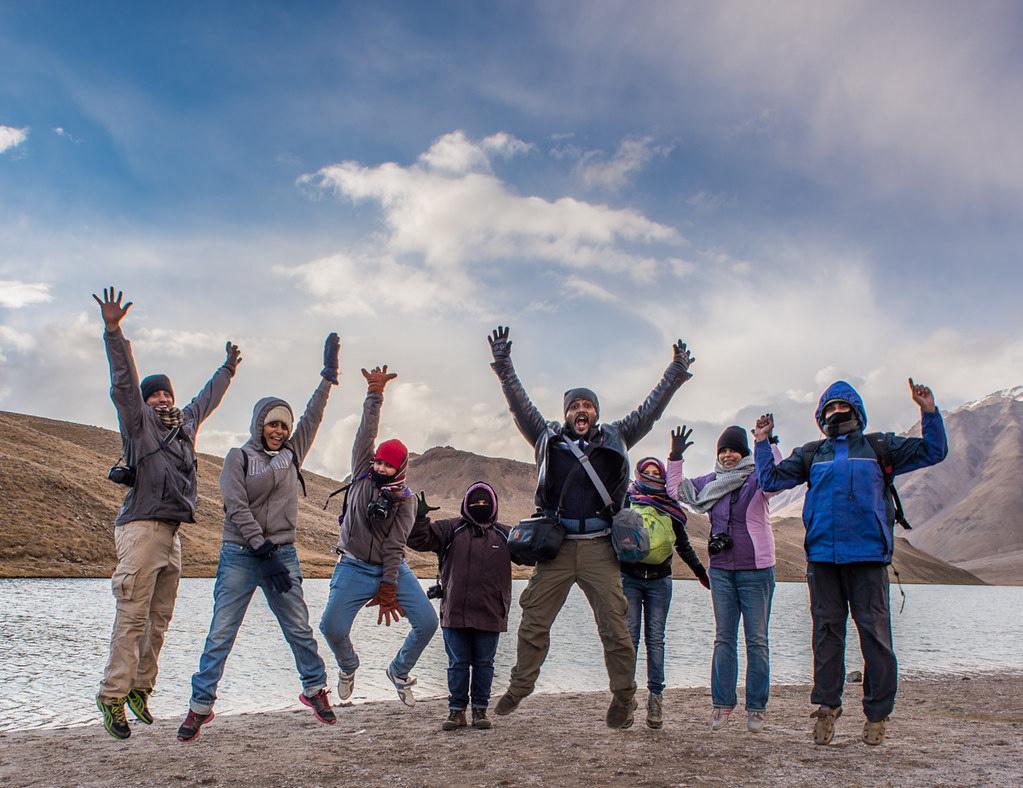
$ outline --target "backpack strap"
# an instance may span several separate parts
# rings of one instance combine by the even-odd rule
[[[804,444],[800,449],[800,455],[806,479],[807,488],[809,489],[811,485],[810,478],[810,471],[814,457],[820,447],[825,441],[823,440],[818,440]]]
[[[584,453],[575,442],[562,436],[562,439],[573,454],[580,463],[590,479],[601,499],[610,513],[614,508],[613,500],[606,487],[593,467],[588,454]]]
[[[870,433],[863,436],[874,452],[881,469],[886,493],[890,494],[893,502],[895,521],[907,530],[911,530],[911,526],[906,519],[903,507],[897,490],[894,485],[894,468],[888,447],[887,436],[883,433]]]

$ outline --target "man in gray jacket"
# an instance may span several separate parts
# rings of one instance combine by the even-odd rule
[[[605,722],[612,729],[632,726],[635,707],[635,651],[627,624],[627,602],[623,592],[618,561],[610,543],[611,518],[623,506],[631,472],[627,450],[646,436],[677,390],[691,375],[688,370],[694,359],[680,340],[673,346],[673,361],[641,406],[621,420],[599,424],[599,401],[594,391],[584,388],[569,389],[564,396],[564,420],[547,422],[528,397],[511,364],[509,329],[501,326],[489,337],[496,372],[517,427],[534,450],[539,477],[535,499],[538,511],[558,520],[566,533],[557,557],[538,563],[519,601],[523,612],[518,632],[517,659],[508,689],[495,708],[496,715],[509,715],[533,690],[550,645],[550,630],[573,584],[579,584],[593,610],[601,639],[613,698]],[[613,504],[608,508],[568,444],[570,440],[580,449],[609,493]]]
[[[130,487],[115,521],[114,536],[118,562],[111,580],[116,606],[109,658],[96,700],[106,730],[117,739],[130,737],[124,709],[126,702],[138,720],[148,725],[154,720],[147,704],[157,676],[159,653],[173,612],[181,569],[180,524],[194,522],[197,499],[195,441],[197,429],[220,403],[242,358],[236,345],[227,342],[227,359],[196,397],[182,409],[174,408],[174,393],[167,375],[151,375],[140,383],[130,345],[118,326],[133,303],[122,304],[123,293],[105,288],[102,300],[94,294],[105,325],[104,340],[110,368],[112,398],[117,412],[124,457]]]

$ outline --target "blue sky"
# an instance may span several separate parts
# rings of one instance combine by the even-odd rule
[[[143,371],[171,373],[181,396],[202,384],[231,336],[247,358],[224,405],[202,432],[200,448],[220,453],[245,435],[251,403],[272,392],[301,407],[316,380],[322,336],[336,329],[344,338],[342,381],[309,464],[344,474],[364,386],[357,369],[386,361],[401,375],[389,395],[383,430],[420,451],[441,442],[493,455],[529,458],[487,365],[486,331],[498,323],[511,324],[519,372],[543,412],[557,418],[563,389],[586,384],[600,393],[604,418],[618,417],[641,401],[667,362],[673,338],[689,340],[697,357],[694,375],[639,452],[663,453],[670,427],[683,421],[697,426],[694,461],[707,465],[720,428],[773,409],[787,446],[813,438],[812,401],[840,375],[861,388],[875,428],[906,429],[916,418],[904,384],[908,374],[931,384],[946,408],[1020,383],[1023,337],[1018,314],[1023,203],[1023,12],[1017,3],[904,3],[889,9],[870,3],[538,3],[64,4],[36,2],[0,6],[0,408],[113,426],[97,311],[89,295],[114,282],[137,303],[124,324]]]

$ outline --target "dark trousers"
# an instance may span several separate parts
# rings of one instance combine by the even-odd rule
[[[464,710],[469,706],[470,694],[472,707],[485,709],[489,705],[494,672],[494,660],[498,644],[500,633],[469,628],[446,628],[442,630],[449,661],[448,674],[449,710]]]
[[[886,719],[893,710],[898,683],[897,664],[892,642],[889,600],[888,567],[879,563],[837,564],[812,562],[808,564],[807,572],[813,628],[814,684],[810,702],[835,708],[841,705],[845,673],[845,646],[847,617],[851,613],[859,634],[864,663],[863,696],[863,710],[868,720],[875,721]]]

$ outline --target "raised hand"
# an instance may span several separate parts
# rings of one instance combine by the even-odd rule
[[[919,406],[922,412],[928,413],[932,413],[936,411],[936,406],[933,394],[930,388],[922,384],[915,384],[911,376],[908,380],[912,398]]]
[[[340,338],[336,332],[331,332],[327,337],[324,344],[323,359],[323,368],[320,374],[326,380],[335,385],[339,384],[339,366]]]
[[[685,342],[680,339],[673,345],[673,361],[682,365],[685,370],[687,371],[696,358],[692,355]]]
[[[693,443],[689,439],[692,433],[692,429],[687,429],[685,424],[671,431],[670,436],[670,449],[669,460],[678,460],[682,459],[684,453]]]
[[[438,510],[441,507],[431,506],[427,503],[426,498],[425,491],[421,490],[416,496],[417,501],[415,518],[417,521],[422,520],[428,517],[430,512]]]
[[[243,360],[237,345],[228,340],[225,345],[226,358],[223,365],[230,373],[232,377],[235,374],[237,367]]]
[[[117,291],[116,300],[114,296],[115,288],[111,286],[103,289],[103,301],[95,294],[91,295],[100,306],[102,318],[108,331],[114,332],[134,302],[128,302],[122,306],[123,292]]]
[[[769,440],[772,436],[774,424],[773,413],[763,414],[758,418],[754,428],[751,431],[754,437],[755,441]]]
[[[512,343],[509,337],[510,331],[509,327],[503,326],[499,326],[488,336],[488,340],[495,363],[501,363],[510,360],[510,352]]]
[[[389,373],[387,365],[380,367],[376,367],[371,371],[368,372],[364,367],[361,371],[368,384],[368,393],[375,393],[382,394],[387,383],[397,377],[397,373]]]

